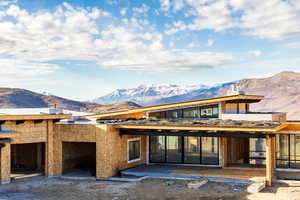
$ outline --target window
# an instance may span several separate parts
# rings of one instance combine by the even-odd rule
[[[140,160],[140,139],[138,138],[136,139],[132,139],[128,140],[128,162],[134,162]]]
[[[219,143],[217,137],[207,137],[185,136],[150,136],[149,154],[150,162],[153,163],[172,163],[191,164],[214,165],[219,165]]]
[[[201,107],[201,118],[217,118],[219,114],[218,107],[216,104],[215,106]]]
[[[300,135],[296,135],[293,134],[289,135],[277,135],[277,139],[276,137],[277,143],[277,167],[282,168],[295,168],[299,169],[300,167]]]
[[[177,119],[182,117],[182,110],[169,110],[171,111],[166,111],[166,118],[171,119]]]
[[[191,108],[187,108],[183,109],[183,117],[186,118],[198,118],[200,117],[199,112],[199,108],[195,107]]]

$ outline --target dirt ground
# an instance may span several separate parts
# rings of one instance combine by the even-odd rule
[[[143,199],[156,200],[180,200],[184,199],[221,200],[254,200],[258,199],[269,200],[300,200],[300,184],[297,186],[288,186],[284,184],[277,184],[272,187],[266,188],[262,192],[253,194],[247,194],[246,189],[247,185],[243,184],[221,183],[214,183],[210,182],[199,189],[188,189],[186,184],[190,181],[180,180],[176,180],[168,184],[165,182],[169,180],[157,179],[147,179],[140,182],[114,182],[106,181],[84,180],[71,180],[55,178],[36,177],[28,179],[18,180],[10,184],[0,186],[0,200],[56,200],[60,199],[73,200],[128,200],[139,200]]]

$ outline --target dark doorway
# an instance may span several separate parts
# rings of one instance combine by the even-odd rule
[[[14,178],[24,176],[28,176],[31,174],[44,174],[45,168],[45,143],[30,143],[26,144],[12,144],[11,147],[11,172],[12,178]]]
[[[70,176],[76,176],[80,177],[91,176],[95,176],[96,174],[96,143],[88,142],[63,142],[63,156],[62,154],[63,162],[63,174]]]
[[[229,166],[234,167],[232,166],[245,167],[264,167],[265,165],[265,139],[263,138],[237,138],[231,137],[233,138],[228,138],[228,162]]]

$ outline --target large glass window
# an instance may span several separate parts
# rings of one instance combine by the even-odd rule
[[[163,162],[164,163],[179,163],[192,164],[196,164],[219,165],[219,151],[218,138],[212,137],[208,137],[178,136],[150,136],[150,162],[159,163]]]
[[[165,162],[166,160],[165,154],[166,150],[166,145],[165,141],[166,137],[164,136],[151,136],[150,139],[150,158],[151,162],[157,162],[155,163]]]
[[[128,161],[135,161],[140,159],[140,139],[133,139],[128,141]]]
[[[200,117],[199,108],[195,107],[191,108],[187,108],[183,109],[183,117],[186,118],[198,118]]]
[[[290,135],[277,135],[276,139],[276,143],[277,147],[276,146],[277,152],[277,161],[276,163],[278,168],[300,168],[300,135],[296,135],[292,134]]]
[[[219,150],[218,143],[218,138],[212,137],[203,137],[201,138],[202,154],[202,164],[210,164],[212,165],[218,163],[219,156],[218,155],[218,148]]]
[[[265,139],[263,138],[250,138],[249,141],[249,162],[250,164],[259,165],[265,165],[266,154],[265,143]]]
[[[199,164],[201,161],[201,138],[199,137],[186,136],[185,138],[184,136],[184,163],[195,164]]]
[[[178,163],[182,162],[182,137],[176,136],[168,136],[167,138],[166,136],[167,148],[166,161],[172,163]]]
[[[149,117],[158,118],[158,119],[163,118],[171,119],[186,118],[192,119],[205,118],[218,118],[219,114],[219,112],[218,105],[210,105],[208,106],[192,107],[188,108],[178,109],[171,110],[158,112],[149,113]]]

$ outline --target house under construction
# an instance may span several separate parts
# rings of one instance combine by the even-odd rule
[[[215,171],[219,177],[225,174],[236,177],[245,170],[260,174],[269,186],[277,178],[300,178],[300,123],[286,121],[286,113],[260,112],[251,112],[251,105],[262,100],[264,96],[237,94],[228,96],[137,108],[119,111],[75,117],[70,114],[55,113],[41,114],[0,114],[0,152],[0,178],[2,183],[7,183],[18,174],[27,173],[41,173],[47,176],[60,176],[78,168],[87,170],[94,176],[98,178],[107,178],[117,175],[120,171],[141,165],[148,165],[152,164],[194,166],[200,170],[204,167]]]

